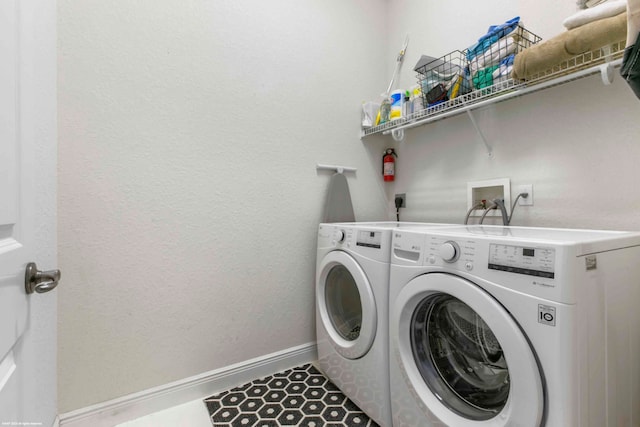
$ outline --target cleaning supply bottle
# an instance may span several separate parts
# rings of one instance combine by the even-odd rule
[[[424,105],[423,100],[422,93],[421,89],[419,85],[417,85],[412,87],[411,94],[412,109],[412,113],[416,113],[424,109]]]
[[[391,101],[391,105],[390,120],[396,120],[402,118],[404,98],[404,90],[396,90],[391,93],[390,97]]]
[[[402,116],[404,117],[408,117],[409,116],[413,113],[412,108],[412,104],[410,101],[410,93],[407,89],[404,94],[403,108],[403,112]]]
[[[382,124],[386,123],[390,120],[391,106],[391,99],[387,96],[383,95],[383,99],[382,99],[376,122],[376,126]]]

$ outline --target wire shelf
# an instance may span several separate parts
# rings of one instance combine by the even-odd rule
[[[579,55],[561,63],[541,73],[531,76],[525,82],[509,78],[480,89],[475,89],[470,92],[431,106],[405,117],[377,126],[362,129],[361,137],[379,133],[388,134],[397,129],[405,129],[423,125],[463,113],[470,110],[516,97],[565,83],[598,73],[605,73],[604,66],[615,67],[620,66],[626,43],[625,40]]]

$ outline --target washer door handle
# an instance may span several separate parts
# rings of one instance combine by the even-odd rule
[[[61,276],[60,270],[56,270],[42,271],[38,270],[36,263],[32,262],[27,265],[25,275],[25,289],[27,294],[38,293],[45,293],[50,291],[57,287]]]

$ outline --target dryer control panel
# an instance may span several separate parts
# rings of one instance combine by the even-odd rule
[[[489,249],[488,269],[498,270],[552,279],[555,277],[555,249],[551,248],[538,248],[497,244],[491,243]]]
[[[363,246],[373,248],[380,249],[382,245],[382,240],[383,236],[381,231],[362,230],[358,230],[356,238],[356,246]]]
[[[389,263],[391,242],[391,230],[380,227],[375,227],[359,226],[356,224],[320,224],[318,232],[318,253],[322,253],[334,250],[341,250],[353,254],[357,254],[370,259],[382,262]]]

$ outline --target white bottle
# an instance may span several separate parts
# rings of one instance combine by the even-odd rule
[[[416,113],[424,109],[422,94],[420,87],[420,86],[417,85],[411,88],[411,97],[412,107],[413,113]]]
[[[410,99],[410,93],[409,91],[405,91],[403,97],[404,95],[403,108],[403,117],[409,117],[413,112],[412,107],[413,105]]]

